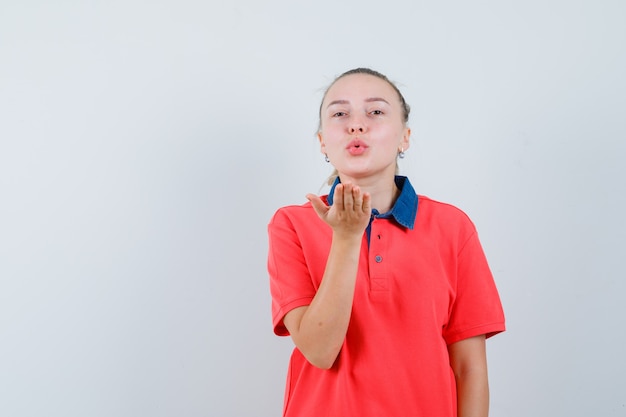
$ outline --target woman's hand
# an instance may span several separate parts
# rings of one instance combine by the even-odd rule
[[[350,183],[337,184],[334,190],[332,206],[327,206],[320,197],[309,193],[306,197],[311,203],[318,216],[333,229],[334,232],[343,235],[357,235],[360,237],[367,226],[371,216],[371,197],[369,193],[363,193],[359,187]]]

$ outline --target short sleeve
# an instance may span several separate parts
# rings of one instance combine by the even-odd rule
[[[268,269],[270,280],[270,289],[272,300],[272,320],[275,334],[282,336],[290,335],[283,323],[284,316],[291,310],[298,307],[309,305],[315,295],[316,289],[311,279],[300,238],[292,220],[285,209],[280,209],[273,217],[268,226],[269,243],[268,262]]]
[[[457,260],[456,277],[456,285],[448,322],[444,329],[444,338],[448,344],[483,334],[489,337],[505,330],[505,322],[503,310],[497,289],[475,229],[460,249]]]

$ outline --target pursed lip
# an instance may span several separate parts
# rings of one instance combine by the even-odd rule
[[[357,148],[361,148],[365,149],[369,147],[362,141],[358,139],[355,139],[349,142],[349,143],[346,147],[346,149]]]

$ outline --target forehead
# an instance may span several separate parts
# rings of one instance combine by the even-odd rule
[[[393,87],[386,81],[378,77],[367,74],[351,74],[338,79],[328,90],[324,102],[329,103],[335,100],[345,100],[358,102],[373,97],[378,97],[386,99],[390,103],[395,103],[399,101],[397,94]]]

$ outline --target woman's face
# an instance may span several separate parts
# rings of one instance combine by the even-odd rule
[[[320,141],[322,153],[326,154],[344,181],[348,179],[354,180],[367,178],[376,179],[395,174],[397,153],[409,147],[410,130],[403,121],[403,110],[398,95],[391,85],[378,77],[367,74],[352,74],[339,79],[329,89],[322,104],[321,113],[321,127],[318,137]]]

